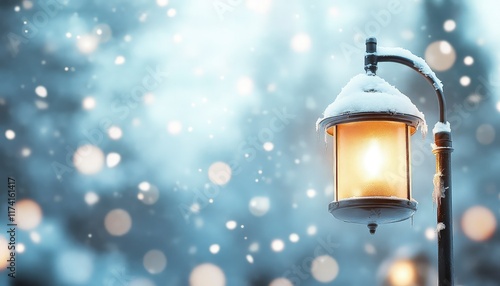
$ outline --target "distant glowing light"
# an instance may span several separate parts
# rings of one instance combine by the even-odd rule
[[[248,254],[246,256],[246,260],[251,264],[255,263],[254,262],[254,259],[252,255]]]
[[[181,122],[180,122],[176,120],[168,122],[167,126],[167,130],[170,134],[175,135],[179,134],[182,130],[182,126]]]
[[[476,138],[479,143],[483,145],[488,145],[492,143],[495,139],[495,130],[493,126],[489,124],[481,124],[476,130]]]
[[[39,233],[35,231],[31,231],[33,232],[30,232],[30,239],[31,239],[33,243],[37,244],[41,242],[41,237]]]
[[[38,96],[43,98],[47,97],[48,93],[46,88],[45,87],[40,85],[35,88],[35,92]]]
[[[168,5],[169,1],[170,0],[156,0],[156,2],[159,7],[163,7]]]
[[[155,99],[154,94],[152,93],[146,93],[143,98],[145,104],[149,105],[153,103]]]
[[[473,57],[469,56],[466,56],[464,59],[464,64],[468,66],[472,65],[474,62],[474,61]]]
[[[144,255],[143,260],[143,264],[145,269],[151,274],[157,274],[162,272],[165,268],[167,264],[167,260],[166,257],[163,252],[159,250],[154,249],[149,251]]]
[[[172,8],[170,8],[169,10],[168,8],[167,15],[169,17],[175,17],[177,13],[176,9]]]
[[[259,251],[259,247],[260,249],[259,243],[255,242],[251,244],[250,244],[249,248],[249,252],[255,252]]]
[[[181,43],[183,39],[182,35],[178,34],[175,34],[173,37],[173,42],[176,43]]]
[[[454,20],[449,19],[444,22],[443,27],[446,32],[450,32],[454,30],[455,30],[456,26],[456,24]]]
[[[293,286],[292,282],[289,280],[285,278],[276,278],[278,279],[274,279],[269,285],[270,286]]]
[[[123,56],[120,55],[116,57],[114,63],[116,65],[120,65],[124,64],[126,60],[124,56]]]
[[[443,71],[447,70],[452,67],[456,59],[456,53],[454,49],[450,43],[446,41],[435,41],[428,46],[425,52],[425,59],[431,68],[437,71]]]
[[[24,199],[16,202],[16,212],[15,221],[20,229],[27,230],[34,229],[39,225],[42,220],[42,210],[38,204],[34,201],[29,199]]]
[[[117,166],[120,163],[121,159],[121,158],[120,154],[114,152],[110,152],[106,157],[106,164],[108,168],[113,168]]]
[[[462,217],[461,224],[463,230],[465,234],[469,239],[479,242],[485,241],[491,238],[494,234],[497,226],[497,222],[495,216],[491,210],[485,207],[481,206],[475,206],[470,208],[464,213]]]
[[[337,276],[339,272],[339,267],[337,261],[332,257],[328,255],[323,255],[315,258],[311,265],[311,273],[314,278],[318,281],[324,283],[328,283],[334,280]]]
[[[109,212],[106,216],[104,222],[105,227],[109,234],[116,236],[122,236],[129,232],[132,226],[132,221],[130,216],[128,212],[122,209],[114,209]]]
[[[468,86],[471,82],[471,81],[470,77],[466,76],[462,76],[460,79],[460,84],[463,86]]]
[[[272,241],[271,245],[271,249],[275,252],[280,252],[284,250],[285,245],[282,239],[276,239]]]
[[[314,225],[312,225],[308,227],[307,230],[307,234],[311,236],[315,235],[317,232],[317,227]]]
[[[120,139],[121,138],[123,133],[122,132],[121,128],[117,126],[111,126],[108,130],[108,135],[111,139],[116,140]]]
[[[21,243],[19,243],[16,248],[16,252],[19,253],[24,253],[25,249],[25,245]]]
[[[24,157],[29,157],[31,154],[31,149],[27,147],[25,147],[21,149],[21,156]]]
[[[87,110],[91,110],[91,109],[95,108],[96,104],[96,102],[94,98],[90,96],[83,98],[82,104],[83,108]]]
[[[294,243],[298,242],[300,238],[298,234],[294,233],[292,233],[291,235],[290,233],[289,240],[293,243]]]
[[[84,54],[89,54],[95,51],[98,46],[99,40],[98,36],[92,35],[82,35],[77,41],[77,47],[80,52]]]
[[[140,191],[149,191],[151,187],[150,183],[145,181],[144,181],[140,183],[139,183],[138,187]]]
[[[262,146],[262,148],[268,152],[271,152],[274,148],[274,146],[273,142],[265,142]]]
[[[23,7],[24,8],[28,10],[32,8],[33,6],[33,2],[28,0],[24,0],[22,3]]]
[[[270,0],[247,0],[246,3],[247,8],[252,11],[260,14],[264,14],[268,13],[271,7],[272,1]]]
[[[208,169],[208,177],[211,182],[217,185],[223,185],[227,184],[230,180],[232,175],[232,171],[229,165],[223,162],[216,162],[212,164],[211,164],[209,168]]]
[[[425,230],[425,236],[427,240],[435,240],[436,238],[436,233],[435,229],[434,229],[430,227]]]
[[[496,105],[496,109],[500,112],[500,101],[498,101]]]
[[[16,135],[14,131],[9,129],[7,131],[6,129],[5,136],[8,140],[12,140],[14,139]]]
[[[93,205],[97,203],[99,200],[99,196],[94,192],[90,192],[86,193],[84,198],[85,202],[89,205]]]
[[[140,191],[138,195],[139,200],[141,200],[144,204],[151,205],[155,204],[158,200],[160,195],[159,189],[155,186],[150,184],[149,188],[140,188]]]
[[[312,189],[308,189],[306,192],[307,196],[310,198],[314,198],[316,195],[316,190]]]
[[[217,254],[220,250],[220,246],[217,244],[213,244],[211,245],[210,245],[209,249],[210,253],[215,254]]]
[[[190,274],[189,281],[189,286],[203,286],[207,285],[214,286],[226,286],[226,279],[223,271],[217,266],[209,263],[204,263],[206,264],[201,264],[195,267]]]
[[[92,145],[83,145],[77,149],[73,156],[73,162],[77,170],[81,173],[86,175],[90,175],[98,173],[103,168],[104,162],[104,155],[100,148],[96,146]]]
[[[8,249],[8,242],[6,238],[2,235],[0,235],[0,249],[2,249],[2,251],[0,251],[0,270],[4,269],[8,266],[9,262],[7,261],[10,257],[10,252],[8,251],[3,251],[7,249]]]
[[[239,78],[237,82],[237,90],[239,94],[244,95],[248,95],[252,93],[254,86],[253,80],[249,77],[245,76],[240,78]]]
[[[294,51],[300,53],[307,52],[311,47],[311,40],[308,34],[303,33],[299,33],[294,36],[291,41],[291,46]]]
[[[237,224],[237,222],[233,220],[229,220],[231,221],[227,221],[226,224],[226,228],[230,230],[232,230],[236,228]]]
[[[389,281],[391,286],[411,286],[416,284],[417,271],[415,265],[411,261],[407,260],[400,260],[392,264],[389,270]]]
[[[249,210],[252,215],[257,216],[262,216],[266,214],[269,211],[270,207],[270,200],[268,197],[258,196],[252,198],[249,203]]]
[[[364,249],[366,253],[372,255],[376,254],[376,249],[374,245],[370,243],[366,243],[364,246]]]

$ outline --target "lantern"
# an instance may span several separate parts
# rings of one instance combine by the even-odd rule
[[[411,198],[411,173],[410,136],[414,134],[419,127],[425,128],[424,116],[410,100],[398,90],[374,74],[362,74],[353,78],[342,90],[333,103],[328,106],[324,113],[324,118],[318,119],[318,126],[333,138],[333,161],[335,197],[328,210],[337,218],[347,222],[366,224],[373,235],[379,224],[398,222],[410,218],[417,209],[417,202]]]

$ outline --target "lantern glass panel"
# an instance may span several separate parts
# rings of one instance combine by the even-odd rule
[[[410,179],[410,144],[409,137],[412,130],[405,123],[390,121],[360,121],[340,124],[334,127],[335,150],[334,167],[335,172],[336,200],[360,197],[393,197],[411,200]]]

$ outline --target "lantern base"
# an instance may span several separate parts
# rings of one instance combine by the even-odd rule
[[[374,233],[377,225],[397,222],[405,220],[411,217],[417,209],[418,202],[409,200],[384,197],[364,197],[362,198],[358,198],[346,199],[338,201],[334,201],[329,204],[329,211],[335,217],[346,222],[364,224],[368,225],[371,233]]]

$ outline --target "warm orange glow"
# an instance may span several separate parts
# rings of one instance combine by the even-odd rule
[[[396,262],[390,267],[389,272],[389,281],[391,286],[413,286],[417,285],[416,281],[417,273],[416,268],[412,262],[407,260],[401,260]]]
[[[408,135],[406,123],[383,121],[365,121],[342,124],[338,124],[334,135],[336,144],[337,163],[336,174],[338,196],[336,200],[357,197],[368,197],[373,196],[396,197],[408,200],[408,180],[407,149]]]

